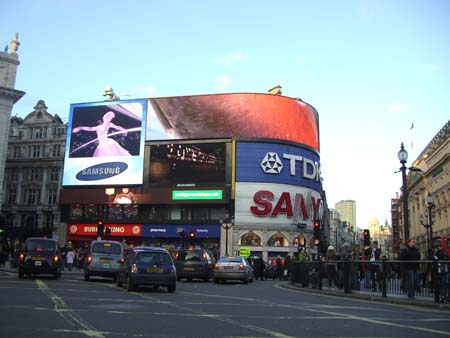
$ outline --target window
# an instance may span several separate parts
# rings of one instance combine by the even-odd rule
[[[53,157],[57,157],[61,156],[61,144],[57,144],[53,145]]]
[[[11,187],[8,192],[7,198],[8,204],[15,204],[16,202],[17,192],[17,188],[15,187]]]
[[[57,191],[54,189],[49,189],[48,192],[48,203],[49,205],[53,205],[56,204],[57,200]]]
[[[19,146],[14,146],[13,149],[13,158],[20,158],[21,156],[21,147]]]
[[[57,167],[51,167],[50,170],[49,180],[52,181],[58,181],[59,179],[59,168]]]
[[[52,230],[53,226],[54,218],[54,214],[50,212],[44,214],[44,223],[46,228],[51,228]]]
[[[25,169],[25,180],[30,182],[34,182],[42,180],[42,169],[40,168],[29,168]]]
[[[18,182],[19,178],[19,170],[18,168],[14,168],[12,171],[11,176],[11,181],[14,182]]]
[[[38,158],[42,156],[43,155],[43,151],[41,151],[42,146],[38,145],[34,145],[32,148],[32,158]]]
[[[47,138],[47,128],[45,127],[35,127],[37,128],[33,128],[33,138],[39,140],[39,139],[43,139]]]
[[[39,203],[40,191],[36,189],[29,189],[25,191],[24,202],[25,204],[32,205],[37,204]]]

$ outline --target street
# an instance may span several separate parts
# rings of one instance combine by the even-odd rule
[[[171,294],[165,289],[141,288],[137,291],[130,293],[118,287],[110,280],[98,278],[86,283],[81,274],[64,274],[59,281],[46,276],[18,279],[16,274],[0,270],[0,286],[2,298],[0,316],[0,337],[422,337],[450,337],[450,311],[373,302],[339,297],[311,294],[289,287],[289,282],[268,280],[246,285],[232,282],[221,284],[178,281],[176,293]]]

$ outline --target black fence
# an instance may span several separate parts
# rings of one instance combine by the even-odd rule
[[[290,282],[306,287],[318,289],[337,289],[347,293],[357,292],[380,295],[384,297],[407,297],[411,299],[416,297],[420,298],[424,297],[434,299],[435,302],[450,302],[449,288],[450,276],[450,261],[395,261],[391,260],[371,261],[360,261],[341,260],[337,261],[321,261],[293,262],[290,271]]]

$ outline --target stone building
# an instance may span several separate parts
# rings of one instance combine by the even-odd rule
[[[67,126],[56,113],[53,117],[49,114],[44,101],[40,100],[31,112],[24,119],[17,117],[11,117],[7,149],[3,189],[5,196],[2,207],[2,218],[6,229],[11,239],[23,239],[30,236],[43,235],[57,237],[57,232],[60,220],[60,211],[58,202],[62,179],[66,134]]]
[[[10,44],[5,47],[4,51],[0,51],[0,185],[3,183],[5,162],[8,137],[9,123],[13,106],[25,93],[15,89],[15,85],[17,69],[20,64],[17,51],[20,44],[18,40],[18,34],[16,33]],[[1,209],[1,205],[4,198],[4,189],[0,189],[0,211]]]
[[[413,163],[412,166],[421,170],[419,171],[409,171],[407,179],[410,236],[417,239],[417,247],[422,251],[422,257],[424,257],[428,246],[431,240],[427,235],[427,231],[429,223],[429,215],[428,213],[431,209],[432,237],[450,235],[450,124],[449,120],[436,135]],[[428,204],[427,197],[429,194],[432,199],[432,205]],[[401,222],[402,215],[398,218]]]

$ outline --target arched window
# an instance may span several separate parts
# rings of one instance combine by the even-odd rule
[[[273,234],[269,239],[267,243],[268,246],[277,246],[275,247],[284,246],[288,246],[288,242],[286,238],[283,235],[279,234]]]
[[[261,246],[261,238],[257,235],[253,233],[247,233],[241,236],[241,245],[257,246]]]

